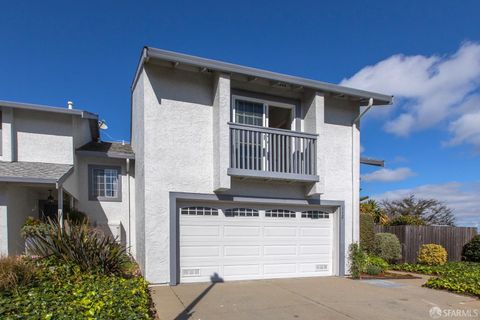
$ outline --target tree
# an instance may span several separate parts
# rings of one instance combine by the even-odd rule
[[[435,199],[416,199],[414,195],[412,195],[400,200],[383,200],[380,205],[392,220],[393,219],[399,216],[413,216],[423,220],[428,225],[449,225],[453,226],[455,221],[455,217],[452,210],[443,203]]]
[[[388,224],[389,219],[386,213],[385,212],[379,205],[375,200],[370,200],[360,203],[360,212],[363,214],[367,214],[373,217],[374,223],[376,224],[380,224],[384,225]]]

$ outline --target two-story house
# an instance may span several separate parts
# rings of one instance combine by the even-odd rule
[[[103,228],[128,246],[149,282],[171,284],[206,281],[345,275],[347,265],[346,257],[349,244],[358,241],[359,215],[360,118],[364,113],[360,106],[388,105],[393,101],[390,96],[152,48],[144,48],[132,86],[131,125],[131,144],[99,142],[98,116],[81,110],[1,102],[0,215],[0,255],[21,253],[25,246],[19,232],[26,217],[63,216],[67,209],[73,208],[87,213],[91,224]]]
[[[98,142],[99,136],[98,115],[75,109],[70,102],[68,108],[55,107],[0,101],[1,134],[0,144],[0,255],[8,255],[21,254],[25,248],[24,240],[19,233],[26,218],[30,216],[42,219],[62,217],[72,208],[87,213],[90,221],[93,225],[115,236],[125,244],[133,246],[134,240],[130,232],[130,221],[134,220],[134,202],[129,186],[134,184],[133,153],[130,146],[119,143]]]
[[[170,283],[206,281],[320,276],[345,274],[348,245],[358,240],[359,224],[360,106],[391,105],[391,96],[343,87],[337,85],[151,48],[144,48],[132,86],[132,124],[131,141],[135,156],[135,179],[136,237],[136,256],[148,280],[155,283]]]

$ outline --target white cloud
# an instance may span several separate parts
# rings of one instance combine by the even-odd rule
[[[431,184],[423,185],[408,189],[401,189],[384,192],[386,193],[373,195],[371,198],[378,200],[388,199],[391,200],[400,199],[413,194],[418,198],[433,198],[446,203],[446,205],[453,209],[456,217],[456,224],[459,225],[480,227],[480,183],[466,185],[458,182],[449,182],[451,183],[437,184]]]
[[[457,145],[463,143],[468,143],[474,145],[476,149],[480,150],[480,109],[478,112],[468,113],[461,116],[456,120],[450,123],[449,130],[452,134],[452,138],[444,144],[446,145]]]
[[[480,147],[480,126],[471,126],[472,121],[476,120],[480,109],[480,44],[469,42],[462,45],[455,54],[448,56],[427,56],[417,55],[413,56],[397,55],[392,56],[372,66],[367,66],[350,78],[342,80],[341,85],[353,87],[395,95],[396,109],[400,109],[393,118],[386,122],[384,129],[389,132],[399,136],[407,136],[412,132],[428,128],[446,121],[452,137],[446,144],[451,145],[467,143]]]
[[[403,168],[391,169],[383,168],[373,172],[366,174],[362,175],[362,181],[371,182],[392,182],[405,180],[409,177],[416,175],[411,169],[406,167],[401,167]]]

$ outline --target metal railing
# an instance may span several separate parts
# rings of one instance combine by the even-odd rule
[[[280,129],[233,123],[229,123],[230,127],[230,145],[231,152],[230,167],[234,169],[291,174],[306,175],[316,175],[317,135],[313,134]]]

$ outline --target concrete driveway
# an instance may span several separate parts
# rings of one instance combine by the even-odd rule
[[[377,319],[480,319],[480,301],[474,298],[421,287],[426,279],[402,280],[378,280],[360,281],[335,277],[311,278],[234,282],[211,284],[186,284],[173,287],[165,286],[156,286],[151,289],[160,320],[181,319],[197,319],[201,320],[220,319],[224,320],[235,319],[262,319],[266,320],[297,319],[366,319],[370,320]],[[433,313],[431,317],[430,312],[433,307]]]

